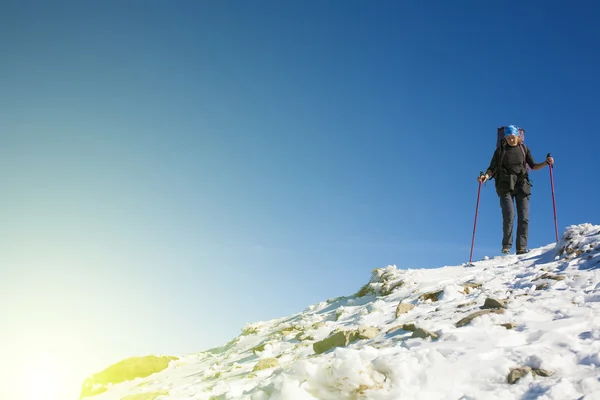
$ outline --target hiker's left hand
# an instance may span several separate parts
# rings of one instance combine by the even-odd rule
[[[551,157],[547,157],[546,159],[546,163],[549,165],[553,165],[554,163],[554,159]]]

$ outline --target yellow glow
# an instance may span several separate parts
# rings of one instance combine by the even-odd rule
[[[81,385],[80,377],[76,376],[73,366],[63,358],[57,355],[51,356],[47,354],[32,354],[23,359],[20,366],[16,372],[17,374],[16,400],[65,400],[78,398]]]

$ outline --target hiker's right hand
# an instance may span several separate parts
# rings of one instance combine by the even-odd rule
[[[478,177],[478,181],[481,183],[482,183],[486,182],[489,178],[489,177],[486,173],[485,175],[481,175]]]

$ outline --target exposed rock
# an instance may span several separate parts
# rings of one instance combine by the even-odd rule
[[[273,358],[266,358],[261,360],[254,366],[253,371],[257,371],[271,368],[279,366],[279,362],[277,359]]]
[[[297,334],[295,338],[299,341],[301,342],[306,341],[311,341],[315,340],[313,336],[309,335],[305,332],[302,331]]]
[[[531,367],[526,366],[526,367],[515,368],[511,369],[507,377],[507,380],[509,384],[515,384],[517,381],[531,372]]]
[[[475,312],[464,318],[458,321],[455,325],[456,327],[460,327],[464,326],[468,324],[474,319],[481,316],[492,313],[503,314],[505,309],[501,308],[499,309],[493,309],[483,310]]]
[[[465,294],[470,294],[471,290],[480,288],[482,285],[483,284],[472,282],[468,282],[462,285],[462,286],[464,290]]]
[[[392,334],[400,330],[403,330],[403,325],[399,325],[391,328],[386,331],[386,334]]]
[[[317,342],[313,343],[313,349],[316,354],[321,354],[333,348],[338,347],[344,347],[353,342],[359,339],[359,335],[357,331],[339,331],[334,333],[325,339]]]
[[[516,368],[511,369],[509,375],[508,373],[507,379],[508,383],[513,384],[523,377],[530,373],[535,377],[537,376],[542,377],[548,377],[552,376],[555,372],[549,370],[539,369],[532,368],[528,366]]]
[[[396,309],[396,318],[397,318],[401,315],[407,313],[412,310],[415,306],[413,304],[407,303],[399,303]]]
[[[549,285],[547,284],[549,283],[543,283],[541,284],[537,284],[536,286],[536,290],[542,290],[547,289]]]
[[[416,328],[413,332],[412,337],[415,338],[424,338],[431,337],[432,340],[438,339],[438,335],[437,334],[422,328]]]
[[[532,373],[534,376],[549,377],[553,375],[555,373],[552,371],[541,369],[532,369]]]
[[[369,283],[365,285],[357,292],[356,297],[362,297],[367,295],[382,296],[386,296],[390,294],[398,288],[403,286],[404,282],[402,279],[403,274],[394,266],[387,266],[389,267],[375,269],[372,271],[372,275]]]
[[[417,328],[415,324],[413,323],[408,323],[410,324],[406,324],[402,325],[402,329],[408,331],[415,331]]]
[[[496,309],[505,308],[505,301],[500,300],[492,298],[486,298],[484,305],[480,308],[485,309]]]
[[[515,323],[510,322],[508,323],[501,324],[498,326],[501,326],[505,328],[510,330],[515,329],[516,325]]]
[[[554,280],[561,281],[565,279],[565,276],[560,276],[547,273],[545,273],[538,279],[550,279]]]
[[[379,328],[373,327],[360,327],[358,330],[358,335],[359,339],[371,339],[377,336],[380,332]]]
[[[423,294],[420,297],[419,295],[419,300],[424,301],[431,300],[432,302],[436,302],[440,300],[442,293],[443,295],[443,290],[439,290],[441,291],[427,293]]]
[[[462,308],[467,307],[478,304],[475,302],[468,302],[470,303],[465,303],[457,305],[457,308]]]
[[[409,323],[411,324],[403,324],[390,328],[387,332],[386,330],[386,334],[391,334],[396,332],[400,330],[410,331],[414,331],[417,329],[414,323]]]

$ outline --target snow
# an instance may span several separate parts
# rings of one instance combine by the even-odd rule
[[[306,308],[303,312],[284,318],[247,324],[242,335],[225,346],[222,352],[184,355],[160,373],[112,386],[105,392],[92,398],[99,400],[117,400],[129,395],[164,390],[170,394],[158,396],[156,400],[234,400],[329,400],[352,399],[386,400],[417,399],[489,400],[502,399],[600,399],[600,226],[583,224],[568,227],[559,243],[535,249],[524,255],[488,256],[471,264],[430,269],[401,269],[391,266],[375,270],[361,297],[356,295],[324,301]],[[338,330],[356,330],[360,327],[376,327],[380,333],[369,339],[364,338],[319,354],[314,353],[313,343],[325,339]],[[466,325],[458,327],[457,321],[481,309],[488,297],[505,302],[504,307],[476,318]],[[514,383],[507,380],[512,368],[529,367],[529,372]],[[254,372],[257,361],[275,357],[278,366]],[[415,337],[405,324],[412,324],[439,337]],[[396,317],[399,302],[413,304],[414,308]]]

